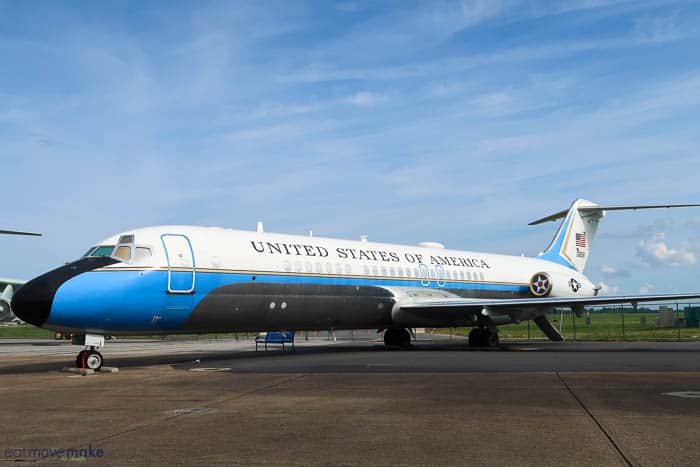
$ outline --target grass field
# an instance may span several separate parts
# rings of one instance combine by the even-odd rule
[[[0,338],[54,338],[54,332],[29,325],[11,325],[7,326],[0,326]]]

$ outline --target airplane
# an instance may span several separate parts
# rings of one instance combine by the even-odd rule
[[[18,317],[31,324],[72,336],[73,344],[84,346],[76,358],[76,367],[98,370],[105,360],[98,350],[105,344],[105,336],[297,330],[379,329],[387,347],[410,347],[410,328],[470,326],[469,345],[493,347],[498,345],[498,325],[532,320],[552,341],[563,338],[544,315],[554,307],[568,307],[580,316],[586,305],[677,300],[700,298],[700,293],[643,295],[598,296],[599,288],[583,274],[600,221],[608,211],[700,206],[696,204],[603,206],[578,198],[566,209],[533,222],[531,226],[563,219],[549,246],[536,257],[528,257],[450,250],[435,242],[425,242],[416,246],[348,240],[266,233],[259,222],[257,231],[242,231],[216,227],[164,226],[141,228],[114,235],[90,247],[81,258],[42,275],[26,283],[14,296],[11,304]]]
[[[22,280],[5,278],[0,278],[0,322],[6,322],[15,320],[16,318],[11,309],[11,300],[14,292],[26,282]],[[7,235],[38,236],[42,235],[38,233],[21,231],[5,230],[0,230],[0,234]]]
[[[25,281],[7,278],[0,278],[0,322],[5,322],[12,321],[16,318],[12,311],[10,303],[13,295],[13,292],[23,285]]]

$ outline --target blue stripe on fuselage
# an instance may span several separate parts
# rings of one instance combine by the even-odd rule
[[[73,278],[62,285],[57,292],[46,325],[53,328],[87,329],[92,331],[151,332],[156,333],[176,330],[184,324],[197,304],[213,290],[225,285],[240,283],[292,283],[342,285],[373,286],[422,287],[439,288],[433,279],[428,286],[422,286],[421,279],[409,280],[393,279],[256,274],[213,272],[196,272],[196,293],[189,295],[178,295],[166,294],[167,272],[162,270],[126,271],[88,271]],[[516,292],[527,292],[528,286],[482,283],[448,282],[446,287],[474,290]]]

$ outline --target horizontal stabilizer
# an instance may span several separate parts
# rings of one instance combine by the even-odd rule
[[[579,212],[586,213],[606,211],[634,210],[647,209],[675,208],[686,207],[700,207],[700,204],[656,204],[652,205],[618,205],[602,206],[598,205],[594,206],[583,206],[578,208]],[[564,218],[568,214],[569,210],[567,209],[531,222],[527,225],[536,225]]]
[[[539,316],[533,320],[538,328],[552,341],[564,341],[563,337],[555,327],[547,320],[545,316]]]

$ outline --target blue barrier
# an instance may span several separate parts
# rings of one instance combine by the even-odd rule
[[[282,344],[282,350],[284,351],[286,343],[291,343],[292,351],[295,351],[294,345],[295,331],[287,331],[285,332],[267,332],[265,336],[259,336],[255,337],[256,351],[258,350],[258,344],[264,343],[266,352],[268,344]]]

